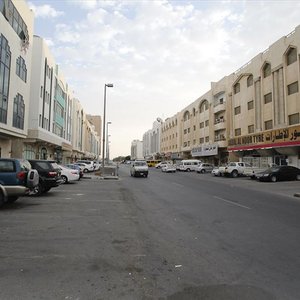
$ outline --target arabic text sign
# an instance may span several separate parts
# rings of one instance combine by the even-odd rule
[[[218,145],[216,144],[208,144],[210,145],[205,145],[197,147],[192,149],[191,152],[192,157],[203,156],[208,156],[217,155],[218,153]]]
[[[300,126],[296,126],[292,127],[267,131],[261,133],[244,136],[242,136],[230,139],[228,144],[229,148],[232,147],[250,145],[260,145],[276,143],[277,144],[281,142],[294,141],[300,141]]]

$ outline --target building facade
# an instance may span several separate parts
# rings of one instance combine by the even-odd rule
[[[161,131],[162,119],[158,118],[157,119],[154,123],[153,121],[152,129],[149,130],[143,134],[143,157],[147,159],[160,159],[161,145]]]
[[[139,140],[133,140],[131,144],[131,160],[135,160],[144,159],[143,152],[143,142]]]
[[[19,139],[24,140],[27,136],[30,99],[30,86],[31,81],[30,74],[32,59],[33,35],[34,15],[27,5],[25,1],[0,0],[0,95],[0,157],[9,157],[13,156],[18,157],[23,154],[18,152],[18,148],[13,146],[13,142]]]
[[[168,159],[198,158],[204,161],[219,164],[229,161],[244,160],[255,166],[267,166],[273,163],[279,165],[288,164],[300,167],[300,122],[299,118],[300,110],[299,82],[300,70],[299,54],[300,40],[300,25],[292,33],[283,37],[270,46],[267,50],[259,54],[235,72],[225,77],[218,82],[211,83],[211,89],[191,104],[172,117],[165,120],[162,125],[161,148],[162,154]]]

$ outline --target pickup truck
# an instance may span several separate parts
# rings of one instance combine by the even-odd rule
[[[228,165],[219,167],[219,174],[222,176],[230,176],[234,178],[238,177],[239,176],[244,175],[245,169],[246,171],[246,168],[249,173],[251,168],[252,171],[254,168],[252,168],[250,164],[243,162],[230,162]]]

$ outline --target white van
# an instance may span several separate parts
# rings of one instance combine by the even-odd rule
[[[199,160],[193,159],[189,159],[187,160],[183,160],[180,162],[179,169],[181,171],[187,171],[185,172],[195,171],[197,168],[201,163],[201,161]]]

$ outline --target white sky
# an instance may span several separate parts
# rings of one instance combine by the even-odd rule
[[[35,12],[35,33],[46,39],[53,53],[76,97],[81,101],[86,113],[103,116],[104,83],[114,83],[114,88],[107,89],[107,109],[106,120],[113,123],[109,126],[110,142],[110,158],[130,154],[131,140],[142,139],[143,133],[152,128],[152,124],[158,116],[164,119],[180,111],[210,89],[210,81],[217,81],[235,71],[278,39],[294,30],[300,23],[300,1],[146,1],[140,0],[136,1],[60,0],[29,0],[29,5]]]

